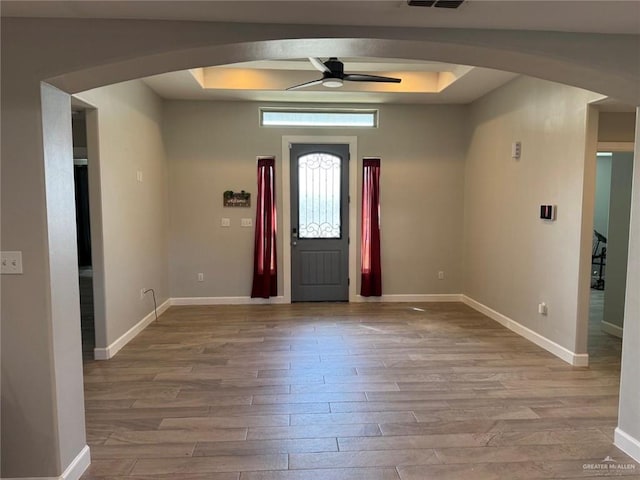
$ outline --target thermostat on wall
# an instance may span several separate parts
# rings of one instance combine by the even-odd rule
[[[554,205],[541,205],[540,208],[540,218],[544,220],[552,220],[550,221],[556,220],[556,213],[557,207]]]

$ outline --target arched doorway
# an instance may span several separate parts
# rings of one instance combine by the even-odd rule
[[[20,226],[6,235],[5,244],[19,243],[34,266],[19,282],[3,283],[3,310],[16,320],[3,321],[3,344],[9,345],[7,369],[21,373],[9,377],[16,382],[10,390],[16,405],[25,405],[26,418],[14,418],[7,427],[15,436],[16,462],[29,463],[25,455],[35,444],[45,459],[28,475],[59,475],[76,458],[84,437],[83,426],[75,413],[63,409],[63,405],[81,409],[82,386],[79,357],[66,339],[74,324],[63,320],[74,315],[69,305],[77,305],[77,293],[68,282],[70,273],[59,261],[75,254],[57,220],[66,217],[73,207],[65,200],[72,184],[72,177],[57,167],[71,146],[68,132],[54,127],[65,123],[70,112],[68,94],[145,75],[209,64],[213,65],[257,59],[339,55],[394,57],[445,61],[497,68],[528,74],[608,94],[638,104],[637,79],[634,75],[634,47],[623,39],[604,43],[595,38],[557,37],[550,41],[545,34],[524,36],[505,32],[355,28],[349,30],[349,38],[340,38],[342,29],[303,26],[209,25],[174,25],[169,39],[165,22],[119,25],[115,35],[109,22],[56,22],[17,20],[3,29],[11,45],[2,57],[11,76],[3,78],[3,126],[3,221]],[[47,434],[25,428],[31,412],[40,412],[35,418],[46,426]],[[31,303],[24,297],[27,291],[47,300]],[[610,54],[617,44],[628,63]],[[580,39],[591,47],[576,52],[574,46]],[[32,400],[33,384],[46,393]],[[41,97],[40,81],[49,82],[63,91],[45,86]],[[22,214],[36,221],[29,225],[20,225]],[[30,377],[31,386],[20,383],[19,376]],[[21,212],[8,205],[23,205]],[[74,27],[75,37],[68,34],[70,27]],[[34,345],[34,352],[22,347]],[[48,49],[37,48],[46,42]]]

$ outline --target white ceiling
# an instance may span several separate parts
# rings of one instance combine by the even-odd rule
[[[317,24],[355,26],[503,29],[640,34],[640,0],[468,0],[458,9],[410,7],[405,0],[348,0],[228,1],[154,0],[4,1],[0,2],[1,16],[22,17],[93,18],[112,19],[149,19],[283,24]],[[265,61],[224,67],[245,68],[247,78],[257,72],[268,78],[267,87],[243,88],[229,84],[220,88],[203,88],[189,71],[164,74],[145,79],[146,83],[162,97],[170,99],[244,100],[290,102],[399,103],[468,103],[514,78],[515,74],[485,69],[435,63],[388,59],[343,59],[347,72],[409,77],[412,73],[437,72],[453,72],[457,80],[439,92],[403,92],[402,87],[389,91],[366,91],[379,89],[375,83],[367,90],[366,85],[350,82],[339,90],[320,87],[286,92],[286,87],[321,77],[305,59],[292,59],[288,61]]]
[[[379,26],[537,30],[603,33],[640,33],[640,2],[633,0],[468,0],[459,9],[408,7],[406,0],[354,0],[224,1],[195,1],[185,0],[161,1],[149,0],[127,1],[1,1],[0,6],[2,16],[134,19],[147,19],[292,24],[358,25]]]

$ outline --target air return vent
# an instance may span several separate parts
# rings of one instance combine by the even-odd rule
[[[466,0],[408,0],[407,3],[411,6],[429,7],[446,8],[454,9],[459,7]]]
[[[436,2],[436,0],[408,0],[408,5],[411,6],[429,7],[433,6]]]

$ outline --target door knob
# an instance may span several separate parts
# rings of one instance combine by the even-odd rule
[[[297,241],[292,241],[292,245],[295,246],[297,245]]]

